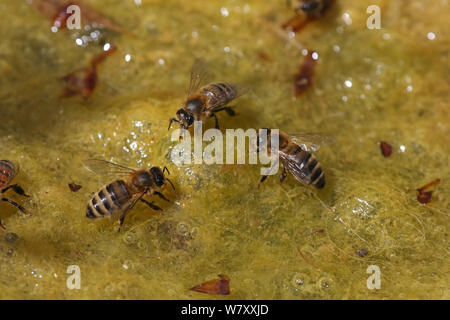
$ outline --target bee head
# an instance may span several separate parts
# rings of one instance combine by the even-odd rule
[[[160,187],[165,183],[165,179],[164,175],[162,171],[159,167],[152,167],[150,170],[151,175],[152,173],[153,179],[154,181],[157,186]]]
[[[150,173],[152,174],[154,182],[158,187],[160,187],[165,184],[166,179],[171,185],[173,189],[175,189],[174,186],[170,180],[164,176],[164,173],[166,170],[169,175],[170,173],[166,166],[162,171],[159,167],[153,167],[150,169]]]
[[[256,143],[258,148],[265,145],[267,141],[270,141],[270,138],[271,130],[267,128],[263,128],[259,130],[257,134],[257,138]],[[267,131],[267,135],[262,135],[261,137],[261,133],[264,131],[262,130]]]
[[[181,126],[185,129],[186,129],[193,125],[194,119],[193,115],[182,108],[177,111],[177,114],[176,114]]]

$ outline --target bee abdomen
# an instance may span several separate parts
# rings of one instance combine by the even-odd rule
[[[14,165],[11,161],[7,160],[0,160],[0,188],[9,183],[16,173],[16,169]]]
[[[232,84],[228,83],[215,83],[211,84],[204,89],[210,98],[209,104],[219,106],[226,104],[232,100],[237,96],[237,90]]]
[[[119,210],[131,199],[131,195],[126,186],[125,182],[121,180],[117,180],[117,181],[105,186],[97,193],[93,197],[88,203],[86,213],[86,217],[93,219],[101,218],[112,215],[114,213]]]
[[[297,155],[301,160],[303,164],[301,171],[305,178],[305,182],[311,185],[316,188],[320,189],[325,186],[325,174],[322,169],[320,164],[312,154],[307,151],[301,150],[296,150]]]

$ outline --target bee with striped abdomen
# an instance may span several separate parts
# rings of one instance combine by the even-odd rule
[[[28,197],[20,186],[16,184],[10,185],[11,182],[17,174],[19,170],[18,166],[17,166],[12,162],[8,160],[0,160],[0,194],[4,194],[7,190],[11,189],[18,194],[23,196]],[[30,213],[26,211],[27,210],[17,203],[7,198],[3,197],[2,196],[1,200],[7,202],[16,207],[22,212],[29,215]],[[2,224],[0,219],[0,227],[5,228]]]
[[[165,200],[169,201],[165,196],[158,191],[167,181],[174,187],[171,181],[163,175],[165,171],[169,172],[166,167],[162,170],[158,167],[153,167],[149,169],[140,169],[136,170],[117,164],[102,160],[90,159],[83,162],[84,166],[91,172],[102,175],[108,174],[119,175],[126,175],[125,178],[116,180],[102,187],[92,198],[88,203],[86,214],[86,218],[95,219],[109,217],[114,221],[119,219],[120,223],[119,232],[123,224],[125,217],[138,201],[142,201],[154,210],[162,210],[161,208],[142,198],[145,196],[156,195]]]
[[[293,175],[295,179],[307,185],[320,189],[325,186],[325,174],[320,164],[311,152],[318,150],[322,145],[333,143],[335,139],[331,135],[323,133],[311,133],[289,134],[279,131],[279,149],[277,152],[283,168],[280,178],[281,183],[287,176],[287,170]],[[258,152],[261,145],[266,145],[268,154],[270,154],[271,130],[267,129],[267,138],[265,142],[260,133],[258,136],[257,143]],[[265,174],[258,183],[262,183],[267,177]]]
[[[208,69],[203,59],[197,59],[192,67],[188,92],[188,96],[184,104],[176,113],[177,118],[170,118],[169,130],[173,122],[178,122],[181,128],[186,129],[192,126],[194,121],[202,121],[211,117],[215,117],[215,126],[217,130],[219,126],[216,113],[220,111],[224,111],[231,116],[236,115],[232,108],[226,105],[233,100],[246,93],[248,90],[245,86],[233,83],[224,82],[216,83],[208,83]]]

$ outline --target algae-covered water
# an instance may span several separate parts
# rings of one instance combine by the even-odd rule
[[[0,0],[0,157],[20,164],[20,172],[13,182],[20,184],[31,197],[25,198],[8,191],[5,195],[23,205],[33,214],[29,218],[3,201],[0,205],[0,217],[8,231],[0,231],[0,299],[317,299],[422,299],[426,298],[449,299],[449,243],[450,153],[448,0],[375,1],[338,0],[323,19],[314,22],[295,35],[279,28],[294,14],[286,1],[231,0],[189,1],[145,0],[141,1],[95,0],[84,2],[120,24],[129,34],[101,30],[100,39],[86,38],[94,29],[51,32],[51,22],[25,1]],[[257,189],[260,165],[174,165],[167,154],[175,144],[166,126],[184,100],[191,65],[196,57],[207,59],[215,80],[249,83],[253,91],[236,101],[236,117],[219,114],[221,128],[278,128],[287,132],[318,131],[334,134],[338,142],[315,153],[327,175],[327,186],[320,192],[304,186],[289,176],[283,184],[271,176]],[[120,234],[117,222],[88,220],[85,216],[87,200],[110,180],[90,174],[80,162],[88,157],[109,160],[132,167],[168,166],[176,191],[165,185],[162,191],[172,202],[153,199],[165,212],[156,212],[141,203],[131,211]],[[90,59],[101,51],[105,43],[113,43],[119,49],[98,66],[99,84],[89,99],[60,97],[64,87],[61,77],[88,64]],[[304,59],[304,49],[314,49],[319,55],[313,86],[295,99],[293,78]],[[231,292],[228,296],[213,296],[188,290],[195,285],[216,278],[218,273],[229,276]],[[416,189],[437,178],[441,178],[427,206],[416,200]],[[381,8],[381,29],[368,29],[366,8],[375,3]],[[81,288],[70,290],[66,284],[70,265],[81,268]],[[372,265],[380,267],[381,288],[369,289],[367,268]],[[394,147],[391,157],[381,156],[379,141],[386,141]],[[72,193],[67,184],[74,182],[83,187]],[[355,254],[360,249],[368,250],[366,257]],[[212,119],[205,126],[214,127]]]

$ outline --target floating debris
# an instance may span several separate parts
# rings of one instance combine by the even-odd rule
[[[301,251],[299,246],[296,247],[299,254],[304,261],[315,268],[316,269],[320,271],[321,269],[313,264],[313,263],[310,262],[302,252],[303,251]]]
[[[92,59],[89,66],[76,70],[62,78],[66,83],[66,87],[64,91],[61,96],[63,98],[70,97],[79,94],[86,100],[91,96],[93,92],[97,85],[98,79],[97,70],[97,66],[107,57],[116,51],[117,47],[113,45],[108,45],[104,51],[99,54]]]
[[[417,190],[417,200],[422,204],[426,204],[430,202],[433,191],[424,191],[427,189],[439,183],[440,181],[440,179],[436,179],[418,189]]]
[[[72,192],[76,192],[80,190],[82,187],[82,186],[77,184],[73,182],[71,183],[68,184],[68,185],[70,189]]]
[[[295,92],[296,96],[301,95],[305,90],[311,86],[314,73],[315,66],[318,58],[317,52],[312,51],[308,49],[308,53],[304,61],[299,70],[298,74],[295,75]]]
[[[217,276],[221,279],[217,279],[205,282],[199,285],[190,288],[190,290],[203,293],[217,295],[230,295],[229,284],[230,278],[225,275],[220,274]]]
[[[5,238],[5,241],[12,244],[16,242],[19,238],[19,236],[17,234],[13,233],[7,233],[4,238]]]
[[[385,157],[389,157],[392,153],[392,146],[386,142],[385,141],[381,141],[380,143],[380,147],[382,155]]]
[[[358,256],[363,257],[367,255],[368,254],[368,250],[367,250],[363,248],[361,249],[359,249],[355,251]]]

